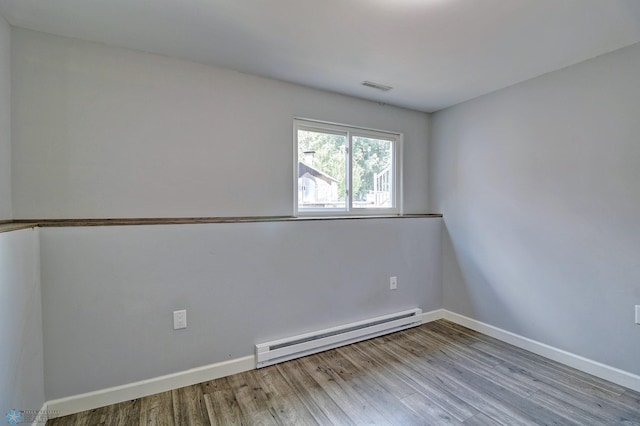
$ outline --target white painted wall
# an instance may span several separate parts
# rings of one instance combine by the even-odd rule
[[[636,374],[640,374],[640,326],[634,324],[633,306],[640,303],[640,83],[640,43],[442,111],[434,114],[430,156],[431,192],[434,209],[445,214],[443,276],[445,308],[501,328]]]
[[[14,28],[12,36],[13,104],[14,218],[166,217],[290,215],[293,210],[293,117],[304,117],[401,132],[405,135],[404,207],[406,213],[426,213],[428,115],[421,113],[176,59]]]
[[[25,410],[40,410],[44,401],[42,308],[41,304],[39,232],[36,228],[4,233],[0,233],[0,343],[0,411],[3,421],[5,412],[10,409]]]
[[[0,221],[12,219],[11,178],[11,72],[10,74],[11,30],[9,25],[0,15]]]
[[[350,220],[154,226],[41,228],[45,369],[45,387],[48,400],[124,384],[253,354],[254,344],[416,307],[427,311],[442,308],[440,273],[441,256],[440,239],[442,218]],[[172,311],[186,308],[189,327],[185,330],[172,331]],[[389,276],[398,276],[398,290],[389,291]]]

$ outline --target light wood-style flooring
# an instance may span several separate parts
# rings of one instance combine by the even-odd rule
[[[444,320],[440,320],[411,329],[258,370],[251,371],[155,395],[48,421],[47,426],[76,425],[358,425],[371,424],[398,425],[640,425],[640,394],[525,351]]]

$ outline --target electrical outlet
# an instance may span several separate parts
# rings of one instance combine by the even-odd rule
[[[640,305],[635,305],[635,322],[636,324],[640,324]]]
[[[177,311],[173,311],[173,326],[174,330],[187,328],[187,317],[186,310],[181,310]]]
[[[390,277],[390,290],[396,290],[397,288],[397,277],[393,276],[394,277]]]

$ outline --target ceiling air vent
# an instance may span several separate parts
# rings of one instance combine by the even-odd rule
[[[361,82],[363,86],[369,87],[383,91],[388,91],[392,89],[392,87],[368,81]]]

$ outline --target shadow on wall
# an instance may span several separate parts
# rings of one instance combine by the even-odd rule
[[[522,330],[525,324],[520,324],[521,318],[512,307],[512,293],[518,293],[518,283],[501,280],[496,281],[495,271],[490,268],[496,257],[506,257],[510,255],[504,251],[497,252],[488,247],[490,243],[471,238],[463,229],[459,230],[447,224],[446,219],[442,239],[444,308],[453,312],[506,329]],[[509,264],[507,259],[500,263],[504,265],[504,277],[509,277],[513,275],[506,270],[518,267],[513,262]],[[497,322],[495,318],[502,318],[508,324]]]

